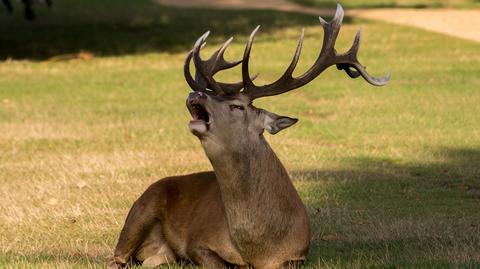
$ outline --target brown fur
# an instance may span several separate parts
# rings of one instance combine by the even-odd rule
[[[282,76],[273,83],[256,87],[248,71],[250,53],[254,37],[259,28],[255,28],[248,41],[242,61],[229,62],[224,59],[224,52],[232,39],[227,40],[208,60],[201,60],[200,49],[205,44],[209,31],[201,36],[187,55],[184,67],[185,80],[193,90],[187,100],[187,106],[193,118],[189,125],[190,131],[199,138],[203,148],[213,167],[214,172],[200,173],[161,180],[150,187],[133,206],[120,236],[114,256],[113,267],[125,265],[131,257],[151,266],[186,259],[209,268],[221,268],[229,264],[239,267],[251,266],[262,269],[282,268],[305,260],[309,248],[310,226],[306,211],[284,167],[263,137],[264,129],[273,135],[295,123],[296,119],[280,116],[253,106],[252,101],[257,98],[281,94],[300,87],[311,81],[329,67],[335,65],[353,78],[361,76],[371,84],[381,86],[388,82],[390,74],[377,78],[370,76],[356,58],[360,42],[359,31],[352,46],[345,54],[337,54],[334,47],[344,15],[342,7],[338,4],[335,16],[329,24],[320,17],[320,22],[324,30],[324,45],[314,65],[297,78],[292,75],[299,58],[304,35],[303,32],[291,63]],[[213,76],[222,70],[231,68],[242,62],[242,83],[218,83]],[[194,79],[189,71],[192,58],[197,71]]]
[[[309,248],[310,226],[306,211],[285,169],[268,144],[263,136],[263,130],[267,129],[274,133],[293,124],[296,120],[284,117],[253,107],[245,96],[223,97],[208,96],[200,93],[192,93],[189,98],[200,102],[212,119],[208,127],[192,130],[194,134],[198,136],[215,172],[207,172],[162,179],[150,186],[135,203],[130,211],[119,239],[115,252],[112,267],[122,266],[135,259],[150,267],[183,259],[210,268],[223,268],[230,264],[241,267],[250,266],[257,268],[281,268],[305,260]],[[242,110],[236,111],[232,110],[232,105],[242,106]]]

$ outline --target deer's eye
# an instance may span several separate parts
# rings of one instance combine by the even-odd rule
[[[231,111],[235,110],[236,109],[240,110],[244,110],[244,107],[239,105],[231,105],[229,106]]]

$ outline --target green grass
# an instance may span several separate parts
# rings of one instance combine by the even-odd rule
[[[329,0],[289,0],[306,6],[317,7],[329,7],[334,8],[337,2],[341,3],[344,7],[349,8],[480,8],[480,1],[476,0],[343,0],[339,1]]]
[[[0,58],[9,59],[0,64],[0,268],[102,268],[112,251],[129,207],[149,184],[162,177],[211,169],[199,143],[187,130],[188,114],[183,102],[189,91],[182,74],[184,54],[199,35],[210,28],[212,39],[205,49],[209,53],[230,34],[237,37],[226,55],[229,59],[241,57],[248,32],[259,22],[263,25],[252,53],[251,73],[260,72],[259,82],[271,81],[285,69],[295,48],[301,27],[307,28],[304,50],[297,72],[305,71],[314,60],[321,44],[322,30],[313,16],[279,12],[186,10],[161,7],[146,1],[117,0],[114,5],[105,0],[89,3],[89,10],[77,1],[56,2],[51,13],[38,7],[38,20],[28,24],[18,15],[0,17]],[[479,44],[406,27],[368,21],[345,20],[337,46],[340,52],[348,48],[358,27],[363,26],[364,36],[359,58],[377,76],[389,70],[393,73],[390,85],[376,89],[360,79],[353,80],[333,68],[304,88],[287,94],[258,101],[256,105],[280,114],[300,118],[300,122],[283,133],[268,138],[289,171],[310,213],[313,226],[312,245],[306,268],[480,268],[480,105],[480,63]],[[228,81],[237,80],[240,73],[238,69],[219,76]]]

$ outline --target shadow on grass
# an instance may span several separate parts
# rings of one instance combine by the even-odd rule
[[[480,194],[480,149],[466,148],[444,148],[431,151],[433,161],[430,163],[406,163],[398,159],[362,157],[354,158],[345,162],[348,169],[338,170],[318,170],[298,171],[292,172],[292,178],[297,179],[304,180],[308,182],[323,181],[329,181],[334,183],[337,187],[339,192],[343,187],[346,195],[345,200],[350,200],[359,195],[366,195],[371,198],[371,190],[367,190],[364,186],[376,187],[385,186],[377,190],[383,192],[382,196],[394,197],[396,193],[387,193],[388,190],[396,191],[408,188],[431,187],[435,186],[444,189],[458,189],[470,194]]]
[[[316,213],[320,212],[325,204],[333,204],[349,207],[353,210],[370,211],[393,217],[417,216],[422,217],[438,213],[450,214],[465,213],[457,211],[463,209],[468,210],[472,203],[480,206],[480,149],[466,149],[445,148],[432,152],[435,162],[431,163],[417,164],[402,163],[402,161],[393,159],[356,158],[347,163],[348,169],[297,171],[292,173],[293,179],[302,180],[308,184],[307,196],[312,198],[308,205]],[[327,194],[330,198],[324,199],[317,194]]]
[[[397,159],[363,157],[359,157],[348,160],[346,165],[351,168],[343,171],[319,171],[315,170],[309,171],[298,171],[293,173],[294,178],[298,177],[313,180],[320,180],[330,178],[341,180],[349,179],[352,180],[387,180],[410,179],[434,179],[440,182],[447,184],[452,181],[473,180],[480,180],[480,149],[466,148],[443,148],[431,151],[434,161],[430,163],[409,164]]]
[[[315,243],[312,247],[305,267],[330,268],[388,268],[392,269],[403,268],[434,268],[438,269],[461,268],[479,268],[480,262],[477,257],[466,257],[461,254],[457,254],[458,259],[451,259],[451,257],[438,255],[443,251],[444,245],[450,245],[455,242],[442,242],[437,239],[419,240],[416,238],[404,238],[406,239],[378,240],[371,241],[347,242],[335,241],[337,242],[322,241]]]
[[[445,148],[432,151],[432,162],[420,164],[410,164],[392,159],[357,158],[346,163],[347,169],[332,171],[298,171],[293,173],[294,179],[306,181],[308,192],[314,193],[307,202],[310,212],[313,229],[311,250],[305,268],[478,268],[480,264],[480,256],[478,252],[480,245],[480,220],[478,208],[480,199],[480,149],[468,148]],[[91,267],[104,267],[107,257],[101,256],[89,256],[84,253],[22,255],[15,253],[7,253],[3,258],[0,254],[0,265],[12,263],[19,265],[60,264],[64,263],[73,264],[78,268]],[[327,181],[334,183],[326,191],[332,198],[323,199],[320,194],[325,185],[314,183]]]
[[[468,148],[444,148],[432,151],[432,162],[412,164],[393,159],[379,159],[366,157],[353,159],[346,162],[347,169],[298,171],[291,173],[294,179],[303,181],[306,185],[304,194],[310,213],[313,228],[312,240],[311,263],[322,259],[322,265],[331,264],[349,268],[355,264],[372,268],[398,268],[404,266],[411,268],[475,268],[480,265],[480,256],[474,255],[480,246],[480,214],[477,209],[480,204],[480,149]],[[441,257],[447,253],[455,253],[448,257]]]
[[[207,30],[212,30],[210,42],[222,42],[231,35],[238,36],[247,36],[259,23],[265,27],[261,31],[272,31],[290,26],[319,25],[316,16],[294,13],[260,10],[218,10],[194,8],[174,8],[159,5],[147,0],[129,1],[124,0],[112,1],[101,0],[97,1],[90,1],[80,4],[84,1],[65,0],[56,3],[52,11],[39,8],[37,21],[27,22],[17,14],[10,16],[4,14],[0,16],[0,59],[12,58],[17,59],[44,60],[58,55],[73,54],[83,51],[90,52],[97,56],[111,56],[155,52],[175,52],[190,49],[196,39]],[[344,24],[350,20],[346,18]]]

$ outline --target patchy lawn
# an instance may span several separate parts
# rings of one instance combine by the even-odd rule
[[[313,63],[321,46],[322,30],[315,16],[290,13],[251,11],[218,11],[166,8],[144,0],[97,1],[86,4],[71,0],[56,3],[52,12],[37,8],[37,21],[25,23],[21,16],[0,16],[0,58],[5,59],[0,65],[0,268],[102,268],[111,253],[130,206],[149,184],[162,177],[211,169],[200,145],[187,129],[189,115],[183,103],[189,90],[182,73],[184,56],[196,38],[208,29],[212,29],[211,40],[205,49],[210,52],[225,39],[232,35],[237,37],[227,53],[227,59],[242,56],[247,34],[258,24],[263,24],[252,53],[251,72],[261,74],[257,81],[268,82],[279,76],[289,63],[302,27],[306,28],[306,40],[297,73],[304,71]],[[287,94],[258,101],[256,105],[281,114],[301,118],[297,125],[280,134],[268,138],[289,171],[310,213],[313,226],[312,247],[306,268],[480,268],[480,105],[480,57],[478,44],[402,26],[346,18],[337,45],[339,52],[348,49],[358,28],[363,25],[364,33],[359,58],[375,76],[392,70],[392,79],[388,87],[376,88],[359,79],[353,80],[333,68],[305,87]],[[219,76],[228,81],[239,80],[240,69]]]

